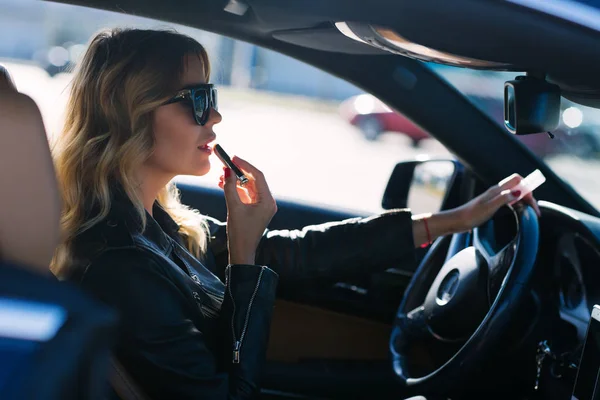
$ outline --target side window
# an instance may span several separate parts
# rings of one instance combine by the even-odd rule
[[[220,110],[224,119],[215,129],[219,141],[229,152],[237,154],[253,163],[264,172],[275,195],[281,198],[365,212],[380,212],[382,196],[391,173],[396,163],[423,154],[449,156],[446,149],[403,115],[392,110],[377,99],[344,81],[296,60],[268,50],[235,41],[231,46],[243,48],[243,56],[235,57],[230,84],[220,86]],[[215,167],[206,177],[182,179],[205,185],[216,185],[221,169]],[[226,65],[218,70],[228,70]]]
[[[245,158],[264,172],[276,197],[309,203],[365,212],[381,212],[381,199],[388,179],[396,163],[419,155],[448,156],[448,152],[425,132],[401,114],[393,111],[375,98],[348,83],[286,56],[242,42],[199,30],[121,14],[51,3],[42,3],[32,0],[0,0],[7,12],[0,16],[0,34],[5,38],[18,37],[19,43],[0,44],[0,58],[11,59],[6,64],[14,75],[20,89],[34,98],[41,109],[48,129],[52,134],[60,129],[71,76],[68,70],[76,64],[91,36],[104,27],[121,26],[155,28],[172,27],[197,39],[206,47],[212,59],[213,81],[218,85],[220,109],[224,121],[214,128],[219,141],[229,153]],[[222,170],[220,162],[214,157],[213,168],[208,175],[201,177],[180,177],[184,181],[216,188]],[[14,20],[20,21],[18,27],[14,26]],[[34,7],[36,16],[29,15]],[[13,35],[17,28],[20,35]]]

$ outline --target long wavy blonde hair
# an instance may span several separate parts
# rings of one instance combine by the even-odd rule
[[[103,220],[110,212],[113,182],[118,182],[132,201],[144,227],[146,223],[145,209],[136,187],[134,172],[151,155],[154,145],[152,121],[153,111],[167,100],[178,90],[187,55],[197,55],[201,60],[207,82],[210,72],[208,56],[203,46],[190,37],[168,30],[113,29],[101,32],[93,38],[74,76],[67,105],[63,131],[53,142],[53,153],[63,204],[61,220],[62,238],[51,265],[52,272],[59,277],[67,277],[74,260],[73,243],[77,236]],[[157,200],[181,228],[179,232],[191,253],[201,258],[205,254],[208,238],[206,223],[198,212],[181,204],[178,191],[172,182],[161,190]],[[90,215],[90,210],[99,210],[96,214]]]

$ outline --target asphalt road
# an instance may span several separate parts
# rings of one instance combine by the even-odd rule
[[[215,128],[219,142],[231,155],[236,154],[250,161],[264,172],[276,197],[369,212],[381,212],[380,201],[391,171],[397,162],[423,155],[442,157],[452,157],[444,147],[433,140],[425,141],[420,148],[413,148],[404,136],[392,133],[384,134],[376,143],[364,140],[358,130],[342,119],[331,104],[316,108],[308,98],[299,100],[279,95],[252,96],[247,93],[223,88],[220,98],[220,109],[224,121]],[[18,64],[4,63],[12,74],[20,90],[29,95],[39,104],[50,136],[60,129],[62,114],[68,93],[69,74],[51,78],[36,67]],[[582,161],[564,157],[550,161],[550,165],[594,203],[600,205],[600,198],[596,188],[600,173],[600,161]],[[222,170],[220,163],[214,156],[212,171],[204,177],[181,177],[180,180],[215,187]],[[437,202],[423,198],[419,205],[421,209]]]

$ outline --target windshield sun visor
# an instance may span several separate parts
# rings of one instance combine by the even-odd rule
[[[467,67],[477,69],[499,69],[510,68],[509,64],[500,63],[475,59],[456,55],[436,50],[413,42],[403,37],[394,30],[389,28],[381,27],[363,23],[349,22],[338,22],[334,24],[340,32],[349,38],[364,43],[391,53],[398,54],[423,61],[462,67]]]

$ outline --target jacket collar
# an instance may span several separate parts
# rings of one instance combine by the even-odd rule
[[[170,216],[164,208],[156,201],[153,206],[153,217],[146,210],[146,227],[142,230],[142,222],[132,202],[123,189],[119,187],[114,190],[112,200],[111,209],[104,223],[104,224],[113,229],[121,224],[125,226],[129,234],[134,235],[138,234],[150,241],[160,249],[163,253],[168,253],[172,245],[168,237],[178,241],[178,236],[179,226]]]

